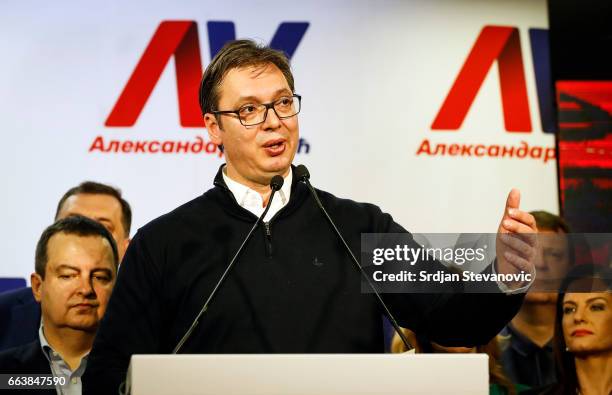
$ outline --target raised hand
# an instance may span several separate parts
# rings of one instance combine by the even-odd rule
[[[512,189],[509,194],[506,203],[503,216],[498,229],[496,241],[497,264],[496,271],[501,274],[513,274],[522,272],[529,273],[534,273],[534,262],[537,257],[537,228],[535,218],[530,214],[519,209],[520,203],[520,191],[516,189]],[[512,290],[519,288],[527,284],[517,282],[512,283],[505,283],[507,287]]]

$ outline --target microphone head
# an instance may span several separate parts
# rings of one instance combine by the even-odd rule
[[[283,177],[279,175],[275,175],[271,180],[270,185],[271,189],[275,191],[277,191],[281,189],[284,183],[284,179]]]
[[[296,167],[295,172],[295,176],[299,179],[297,180],[303,181],[307,180],[311,177],[310,176],[308,169],[303,165],[301,164]]]

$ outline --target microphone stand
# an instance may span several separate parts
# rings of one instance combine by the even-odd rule
[[[296,167],[296,175],[308,188],[317,205],[324,215],[326,219],[333,229],[336,234],[339,238],[351,259],[375,295],[394,329],[408,350],[413,348],[404,334],[393,315],[370,280],[368,276],[348,245],[340,232],[319,199],[318,195],[309,180],[310,175],[307,169],[303,164]]]
[[[257,226],[262,222],[270,208],[275,192],[281,189],[284,181],[282,177],[277,175],[272,178],[271,185],[272,192],[268,202],[264,211],[254,224],[232,259],[208,297],[202,308],[192,323],[190,327],[173,350],[171,354],[177,354],[181,349],[184,344],[189,338],[194,330],[198,325],[202,316],[207,310],[211,302],[218,290],[225,280],[227,276],[246,244],[250,239]]]

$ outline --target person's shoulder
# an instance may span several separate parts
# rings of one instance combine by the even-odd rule
[[[17,375],[30,374],[47,375],[51,375],[52,371],[49,362],[43,353],[39,340],[38,339],[30,343],[4,350],[0,352],[0,372],[8,375],[12,374]],[[29,390],[25,389],[16,392],[20,394],[56,394],[56,389],[42,389],[38,388]]]
[[[138,231],[141,235],[162,234],[172,234],[172,232],[179,232],[184,228],[187,223],[200,222],[206,222],[206,216],[216,211],[211,209],[215,202],[219,192],[217,187],[214,187],[204,193],[166,213],[152,220],[140,228]]]
[[[332,216],[342,219],[359,226],[362,232],[386,232],[390,231],[405,232],[403,228],[390,227],[394,223],[391,215],[385,212],[377,205],[365,202],[361,202],[346,198],[339,197],[329,192],[317,189],[317,193],[322,203]]]
[[[30,343],[0,351],[0,371],[4,373],[43,373],[50,372],[50,368],[48,362],[43,354],[40,341],[37,339]]]
[[[3,306],[10,306],[26,304],[36,302],[33,296],[31,287],[26,287],[17,289],[4,292],[0,294],[0,308]]]
[[[316,189],[318,195],[322,202],[327,204],[332,207],[348,210],[352,210],[356,211],[377,213],[378,214],[383,212],[380,207],[374,204],[366,202],[361,202],[357,201],[347,198],[339,197],[327,191]]]
[[[553,384],[545,386],[542,387],[530,388],[522,386],[522,388],[517,385],[517,393],[524,395],[552,395],[564,393],[561,387],[557,384]]]

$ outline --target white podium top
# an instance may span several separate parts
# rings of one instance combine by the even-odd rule
[[[293,395],[426,394],[488,395],[488,356],[484,354],[251,354],[193,355],[133,355],[128,374],[128,385],[133,395],[179,394],[218,395]]]

